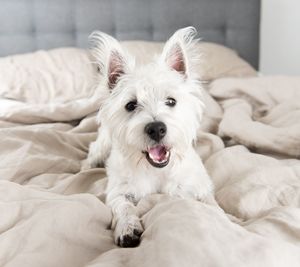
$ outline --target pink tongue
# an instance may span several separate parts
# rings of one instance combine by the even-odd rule
[[[148,150],[148,152],[151,156],[152,159],[156,161],[160,161],[159,162],[164,160],[165,159],[166,151],[165,147],[163,146],[158,145],[158,146],[153,147]]]

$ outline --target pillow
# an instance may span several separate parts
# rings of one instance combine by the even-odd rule
[[[83,98],[93,93],[93,67],[90,63],[90,59],[86,50],[75,48],[62,48],[46,51],[41,50],[37,52],[11,56],[0,58],[0,96],[5,98],[33,104],[54,103],[64,103],[73,100]]]
[[[39,51],[22,55],[17,55],[0,58],[0,97],[24,102],[35,103],[65,102],[76,99],[84,98],[93,94],[94,90],[92,86],[94,82],[93,77],[96,73],[93,72],[94,67],[90,63],[89,53],[85,50],[77,48],[60,48],[47,51]],[[199,68],[199,76],[201,80],[210,81],[222,77],[237,77],[252,76],[256,75],[256,71],[245,61],[238,56],[236,52],[223,46],[211,43],[199,43],[199,53],[201,53],[202,62]],[[140,63],[145,63],[151,60],[155,54],[160,54],[163,47],[163,43],[139,41],[127,41],[122,43],[129,52],[136,56],[136,61]]]
[[[199,64],[199,76],[201,80],[207,81],[211,81],[218,78],[225,77],[243,77],[256,76],[257,72],[251,65],[241,58],[238,55],[234,50],[218,44],[205,42],[202,42],[198,44],[199,53],[201,54],[201,64]],[[127,49],[131,54],[135,55],[138,62],[144,63],[148,61],[152,58],[154,54],[160,54],[162,50],[164,43],[149,42],[143,41],[125,41],[121,43],[127,48]]]

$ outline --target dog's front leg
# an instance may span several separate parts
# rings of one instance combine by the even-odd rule
[[[140,237],[143,231],[143,228],[140,221],[139,217],[137,216],[136,209],[134,202],[135,202],[134,195],[129,193],[125,193],[123,194],[119,194],[115,197],[110,197],[109,193],[108,195],[106,203],[111,207],[113,215],[113,220],[112,227],[114,230],[114,235],[115,243],[122,247],[134,247],[138,245],[140,240]]]

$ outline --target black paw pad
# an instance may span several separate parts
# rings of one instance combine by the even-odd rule
[[[135,247],[139,245],[140,241],[140,236],[142,233],[138,231],[136,232],[133,233],[135,234],[131,235],[125,235],[121,237],[118,238],[118,245],[121,247]],[[135,233],[138,233],[138,235],[136,234]],[[133,230],[135,231],[137,230]]]
[[[135,233],[133,234],[139,237],[141,236],[143,232],[140,230],[136,229],[135,228],[133,233]]]

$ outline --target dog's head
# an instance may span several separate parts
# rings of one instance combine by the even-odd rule
[[[201,87],[196,78],[195,67],[200,56],[196,54],[194,37],[196,32],[192,26],[179,30],[167,41],[161,55],[151,63],[138,67],[133,57],[125,51],[117,40],[106,34],[99,32],[93,33],[90,38],[92,45],[92,53],[100,75],[98,90],[100,90],[103,97],[98,117],[102,127],[107,127],[112,137],[112,141],[126,156],[135,160],[137,164],[150,164],[155,167],[165,167],[171,159],[180,159],[192,145],[196,137],[199,128],[204,105],[201,100]]]

